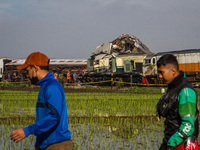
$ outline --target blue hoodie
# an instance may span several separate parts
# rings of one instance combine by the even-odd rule
[[[68,128],[68,118],[66,101],[64,92],[62,87],[59,82],[55,79],[53,74],[50,72],[41,80],[36,83],[36,85],[40,85],[41,87],[38,96],[36,108],[36,121],[35,123],[24,128],[23,129],[25,133],[26,137],[32,134],[36,135],[36,142],[35,146],[38,148],[43,149],[50,145],[51,144],[60,142],[71,139],[71,133]]]

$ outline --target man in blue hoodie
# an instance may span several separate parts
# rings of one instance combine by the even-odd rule
[[[24,64],[17,67],[17,69],[22,70],[27,70],[29,78],[33,84],[41,86],[38,96],[36,108],[36,122],[33,124],[23,128],[18,129],[12,132],[10,136],[12,140],[18,142],[31,134],[36,135],[36,139],[35,150],[43,150],[41,149],[50,150],[57,150],[55,149],[64,150],[72,150],[72,143],[70,139],[71,137],[71,133],[68,128],[68,118],[66,102],[65,95],[62,87],[58,81],[57,81],[52,73],[48,71],[50,64],[49,65],[50,60],[47,56],[42,53],[38,52],[34,52],[28,56]]]

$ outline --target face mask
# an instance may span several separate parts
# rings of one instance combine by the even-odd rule
[[[30,79],[32,84],[34,84],[34,85],[39,81],[38,77],[32,77],[32,79]]]

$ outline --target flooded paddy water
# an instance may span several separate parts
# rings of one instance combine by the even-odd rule
[[[157,150],[162,141],[164,128],[163,125],[163,119],[158,120],[158,119],[155,115],[155,107],[158,100],[162,95],[159,93],[154,92],[148,93],[136,93],[131,91],[127,92],[99,92],[78,92],[70,93],[66,92],[66,98],[68,110],[69,122],[69,130],[72,132],[71,137],[73,144],[73,149],[92,150],[140,150]],[[34,123],[35,119],[35,109],[38,91],[20,91],[0,90],[0,96],[0,149],[5,150],[25,150],[33,149],[35,142],[35,136],[31,135],[17,144],[10,140],[9,136],[13,130]]]
[[[163,129],[162,125],[158,123],[156,124],[151,124],[149,120],[155,120],[149,117],[147,120],[143,120],[133,121],[138,118],[134,118],[128,117],[130,118],[118,117],[119,118],[111,117],[102,117],[100,118],[69,118],[69,128],[72,133],[72,137],[73,145],[74,149],[81,149],[86,150],[90,149],[94,150],[98,149],[103,150],[107,149],[112,150],[125,149],[123,150],[142,149],[157,149],[162,139],[163,133]],[[26,119],[26,122],[34,121],[33,118],[24,118],[20,121],[13,118],[9,118],[11,122],[7,121],[4,125],[1,121],[0,130],[0,145],[1,149],[26,150],[33,149],[35,142],[35,137],[32,135],[18,143],[14,143],[14,142],[10,140],[9,136],[13,130],[24,126],[22,125],[15,125],[21,121],[23,124],[23,119]]]

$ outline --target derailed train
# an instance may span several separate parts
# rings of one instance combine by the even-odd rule
[[[150,84],[160,84],[164,83],[157,77],[157,70],[156,63],[161,56],[165,54],[172,54],[176,56],[179,63],[179,68],[186,73],[187,78],[192,82],[200,82],[200,49],[173,51],[163,52],[154,54],[138,39],[132,35],[124,34],[119,37],[113,41],[108,43],[104,43],[100,46],[98,46],[87,61],[87,72],[83,75],[79,77],[81,82],[96,82],[110,80],[113,76],[113,80],[118,81],[137,83],[143,83],[145,78],[145,83]]]
[[[142,81],[143,75],[143,71],[142,69],[143,65],[143,61],[146,57],[148,55],[152,54],[152,53],[140,40],[135,37],[131,35],[125,34],[123,34],[113,41],[108,43],[104,43],[100,46],[98,46],[87,61],[87,72],[82,76],[78,78],[83,82],[97,82],[102,81],[111,80],[111,78],[116,81],[121,81],[128,82],[141,83]]]

